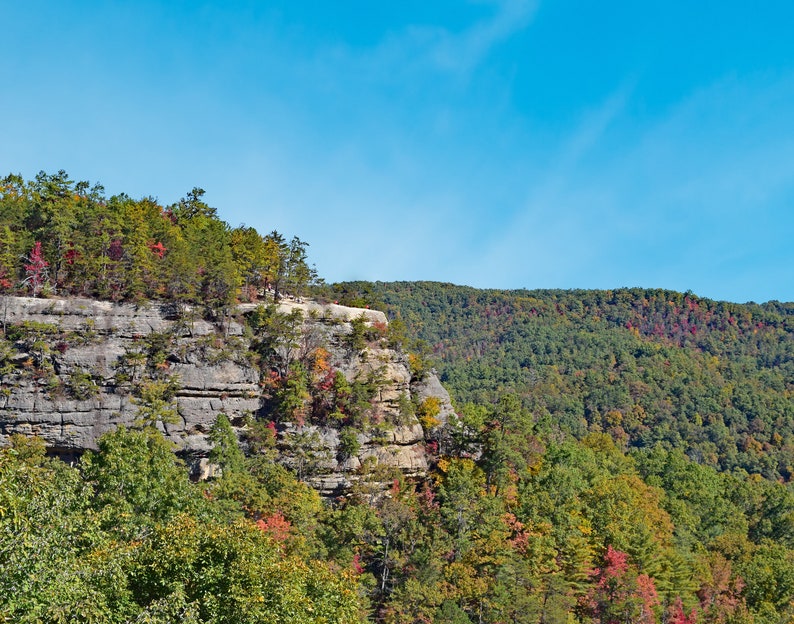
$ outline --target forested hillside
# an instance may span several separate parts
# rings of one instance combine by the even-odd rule
[[[403,359],[413,382],[435,365],[456,400],[458,412],[442,422],[439,400],[402,400],[393,418],[421,421],[429,471],[411,477],[376,460],[360,462],[344,495],[326,501],[301,481],[313,448],[306,427],[314,420],[338,420],[341,453],[353,455],[362,428],[375,431],[385,418],[373,408],[378,384],[350,384],[328,367],[328,354],[304,335],[297,316],[281,315],[272,304],[252,311],[248,329],[257,349],[242,355],[225,322],[237,302],[305,292],[317,277],[306,261],[306,242],[226,224],[202,200],[199,188],[172,206],[105,192],[57,173],[27,182],[9,175],[0,193],[0,293],[41,297],[78,295],[113,301],[187,303],[212,326],[205,352],[255,361],[264,402],[239,439],[225,414],[212,415],[210,460],[218,469],[208,481],[193,482],[162,432],[162,414],[107,433],[72,466],[49,457],[41,439],[16,435],[0,453],[0,619],[17,622],[266,622],[501,623],[785,624],[794,618],[794,417],[793,308],[792,304],[736,305],[660,290],[570,291],[486,291],[433,283],[350,283],[316,288],[313,297],[387,310],[390,326],[353,322],[338,346],[353,358],[377,362],[379,344],[412,351]],[[1,326],[0,375],[15,371],[46,391],[53,336],[24,321]],[[156,335],[137,349],[131,384],[139,372],[167,390],[171,348],[181,337]],[[290,462],[283,462],[280,434],[288,427],[297,432]],[[135,399],[163,409],[163,396],[142,392]],[[9,396],[0,382],[0,406]]]
[[[634,448],[664,447],[680,449],[698,463],[724,470],[739,468],[775,480],[791,480],[794,454],[794,303],[737,304],[713,301],[691,294],[660,290],[618,289],[611,291],[508,291],[482,290],[421,281],[417,283],[340,284],[335,287],[339,298],[383,307],[406,324],[413,336],[425,342],[445,383],[461,405],[470,402],[490,405],[505,391],[515,392],[540,422],[580,438],[590,432],[607,432],[619,445]]]
[[[621,289],[612,291],[494,291],[419,281],[419,283],[338,283],[325,293],[342,301],[387,309],[394,328],[403,326],[419,357],[436,365],[459,408],[458,426],[450,434],[440,467],[463,467],[472,457],[488,490],[529,534],[536,558],[530,569],[541,577],[527,584],[543,596],[531,604],[539,611],[524,621],[557,621],[547,608],[576,613],[583,621],[788,622],[794,595],[794,494],[791,483],[794,460],[794,303],[732,304],[664,290]],[[642,605],[648,588],[667,610]],[[497,576],[517,574],[515,567],[501,568]],[[630,588],[620,586],[633,573]],[[684,609],[673,613],[680,597]]]
[[[102,438],[98,452],[85,455],[77,468],[47,457],[41,441],[16,436],[11,447],[0,450],[0,616],[8,622],[145,622],[149,623],[248,622],[357,622],[363,614],[355,569],[319,561],[324,551],[315,531],[325,512],[318,495],[275,464],[262,460],[243,473],[243,458],[227,421],[220,420],[212,432],[217,444],[215,459],[225,468],[224,476],[210,484],[193,484],[169,444],[155,428],[119,429]]]

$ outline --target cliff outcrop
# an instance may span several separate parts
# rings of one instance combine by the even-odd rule
[[[41,436],[52,453],[69,459],[95,447],[98,437],[117,426],[135,426],[147,421],[159,427],[200,477],[209,475],[210,429],[220,413],[226,414],[244,445],[252,429],[265,423],[272,435],[271,450],[322,492],[330,493],[350,486],[364,466],[391,466],[410,474],[422,474],[429,466],[427,443],[452,411],[449,397],[432,372],[421,374],[411,370],[407,355],[387,344],[385,315],[378,311],[306,302],[283,302],[266,310],[270,319],[288,320],[294,333],[276,335],[278,323],[250,323],[251,316],[262,317],[264,308],[251,304],[240,305],[215,323],[199,317],[190,307],[164,303],[120,304],[83,299],[47,299],[7,297],[0,301],[0,317],[7,337],[0,346],[0,445],[14,433]],[[305,388],[297,390],[286,413],[275,385],[291,378],[290,367],[302,369]],[[417,415],[432,396],[433,414],[422,424]]]

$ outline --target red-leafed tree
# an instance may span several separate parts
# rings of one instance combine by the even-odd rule
[[[718,553],[711,553],[708,558],[707,578],[697,593],[705,622],[717,624],[722,624],[745,612],[747,608],[742,594],[745,587],[745,583],[742,578],[735,574],[730,560]]]
[[[162,259],[164,255],[167,250],[164,245],[160,242],[149,242],[148,246],[151,252],[159,258]]]
[[[692,609],[689,615],[686,614],[684,610],[681,598],[677,597],[669,611],[668,624],[697,624],[697,618],[695,609]]]
[[[4,292],[10,290],[12,287],[13,283],[8,277],[9,275],[7,271],[4,267],[0,267],[0,292]]]
[[[591,576],[594,586],[579,602],[579,609],[582,614],[602,624],[619,624],[625,622],[632,622],[640,624],[653,624],[657,623],[656,612],[660,605],[653,578],[645,574],[637,574],[636,568],[630,564],[626,553],[615,549],[610,545],[603,557],[602,566],[592,571]]]
[[[36,241],[33,246],[27,258],[27,261],[24,265],[26,277],[23,283],[29,286],[34,297],[38,295],[42,288],[47,282],[48,275],[47,270],[49,264],[44,258],[40,241]]]
[[[292,535],[292,525],[280,512],[276,512],[266,517],[258,520],[256,523],[258,527],[275,541],[281,543],[286,542]]]

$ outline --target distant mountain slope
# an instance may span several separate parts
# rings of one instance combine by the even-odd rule
[[[516,391],[538,419],[580,438],[589,431],[607,431],[617,440],[635,448],[660,443],[685,450],[694,460],[726,470],[740,468],[772,478],[791,479],[794,467],[794,303],[739,304],[711,301],[692,294],[657,289],[575,290],[484,290],[431,282],[370,283],[354,282],[334,285],[334,296],[343,302],[383,306],[392,317],[404,320],[411,335],[430,344],[440,375],[458,402],[492,402],[503,392]]]

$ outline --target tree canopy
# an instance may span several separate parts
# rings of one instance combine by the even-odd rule
[[[319,282],[316,270],[308,264],[307,243],[295,237],[289,243],[275,230],[264,236],[245,224],[234,229],[218,217],[216,209],[203,202],[204,191],[196,187],[176,203],[164,207],[151,196],[136,200],[124,194],[106,197],[102,186],[72,181],[64,170],[54,174],[39,173],[33,181],[25,181],[18,175],[8,175],[0,181],[0,289],[5,292],[35,295],[54,293],[123,301],[162,299],[206,305],[210,310],[222,308],[238,299],[256,300],[269,290],[278,298],[283,292],[300,296],[308,286]]]

